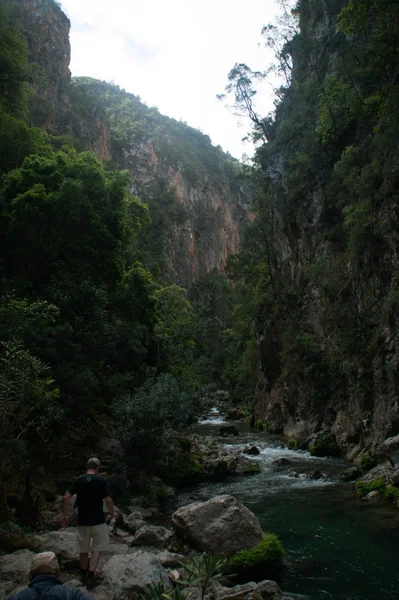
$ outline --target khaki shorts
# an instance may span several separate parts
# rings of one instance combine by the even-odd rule
[[[105,523],[92,526],[77,526],[76,532],[78,553],[87,553],[97,551],[103,552],[109,549],[109,536],[108,527]]]

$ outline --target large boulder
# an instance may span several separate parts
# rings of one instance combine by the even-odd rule
[[[248,445],[243,449],[243,453],[249,455],[253,455],[255,456],[260,454],[260,451],[256,446],[252,445]]]
[[[30,540],[28,539],[18,525],[14,523],[9,521],[4,523],[0,525],[0,551],[11,552],[18,550],[28,549],[32,549]]]
[[[369,471],[358,480],[361,482],[369,482],[373,481],[377,479],[384,479],[386,483],[389,483],[392,476],[395,471],[391,464],[389,460],[385,460]]]
[[[106,563],[103,569],[103,585],[112,590],[115,599],[123,597],[129,594],[138,593],[142,593],[148,590],[149,585],[155,584],[160,580],[162,581],[166,590],[170,590],[172,585],[170,580],[158,557],[152,553],[136,550],[124,555],[114,556]]]
[[[143,519],[142,514],[138,511],[134,509],[128,516],[123,518],[123,523],[127,530],[134,533],[140,528],[145,525],[145,521]]]
[[[250,511],[233,496],[223,495],[214,498],[206,502],[195,503],[182,507],[172,515],[172,524],[178,534],[185,538],[195,547],[202,551],[209,552],[216,555],[231,555],[238,551],[252,548],[263,540],[263,533],[259,522],[255,515]]]
[[[131,546],[153,546],[161,548],[167,547],[171,540],[174,534],[174,532],[165,528],[161,526],[152,526],[144,525],[136,532],[135,536],[131,542]]]
[[[11,582],[16,585],[27,584],[29,580],[29,575],[31,567],[31,563],[34,553],[28,550],[20,550],[11,554],[5,555],[0,557],[0,581]]]
[[[76,528],[68,528],[63,530],[47,532],[45,534],[34,536],[33,541],[36,552],[42,552],[50,550],[54,552],[66,567],[77,567],[79,564],[76,539]]]
[[[349,468],[340,476],[340,481],[347,482],[354,481],[360,477],[361,477],[362,473],[361,473],[360,469],[355,466],[353,466]]]
[[[382,445],[381,450],[381,454],[389,459],[391,463],[395,466],[399,464],[399,433],[398,435],[387,438]]]

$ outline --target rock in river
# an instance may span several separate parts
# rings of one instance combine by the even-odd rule
[[[263,538],[263,533],[259,522],[255,515],[235,498],[228,495],[221,495],[207,501],[190,504],[181,508],[172,515],[172,524],[177,533],[189,541],[195,548],[217,555],[229,555],[241,550],[249,549],[261,542]]]

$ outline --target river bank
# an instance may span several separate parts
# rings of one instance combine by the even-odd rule
[[[324,598],[339,600],[393,600],[399,598],[399,585],[397,573],[397,558],[399,547],[399,511],[394,505],[374,499],[359,499],[353,482],[343,483],[340,478],[350,465],[341,458],[324,458],[311,456],[307,451],[295,451],[285,448],[283,437],[252,430],[246,423],[235,423],[240,435],[225,439],[225,445],[243,449],[249,444],[255,444],[260,450],[260,454],[249,458],[260,465],[261,472],[246,480],[232,479],[219,483],[205,483],[180,492],[177,498],[177,505],[182,505],[224,493],[232,494],[244,503],[258,518],[264,530],[271,530],[279,536],[286,550],[286,566],[278,583],[288,597],[303,600],[320,600]],[[193,429],[198,434],[214,436],[221,441],[218,435],[224,420],[222,413],[214,413]],[[324,474],[319,480],[309,477],[316,472]]]
[[[125,513],[125,526],[113,536],[110,552],[103,556],[101,564],[105,574],[105,587],[96,590],[93,596],[101,600],[107,600],[117,572],[120,580],[128,578],[130,586],[143,589],[161,573],[168,579],[185,555],[173,540],[171,517],[175,511],[193,502],[202,502],[227,494],[239,499],[258,518],[262,529],[278,535],[286,550],[284,565],[276,578],[283,593],[273,591],[274,596],[302,600],[320,600],[327,598],[338,600],[393,600],[398,598],[397,557],[399,534],[399,512],[394,506],[380,501],[360,499],[355,492],[354,483],[342,483],[341,478],[349,464],[341,458],[312,457],[308,451],[287,449],[284,438],[251,429],[246,422],[226,423],[224,416],[215,408],[188,433],[195,444],[210,448],[213,461],[238,456],[256,467],[245,476],[234,471],[223,473],[223,480],[195,482],[189,487],[179,488],[162,509],[156,506],[142,508],[137,500],[132,499],[130,516]],[[31,551],[54,549],[64,565],[64,575],[69,584],[78,586],[74,527],[68,530],[43,532],[27,549],[0,559],[0,590],[9,593],[13,584],[25,582]],[[130,567],[133,563],[148,574],[137,582]],[[54,509],[54,528],[57,528],[59,509]],[[229,435],[223,427],[233,426]],[[185,547],[186,555],[193,551]],[[251,449],[255,454],[245,454]],[[239,464],[234,458],[233,466]]]

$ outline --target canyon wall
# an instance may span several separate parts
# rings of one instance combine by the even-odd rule
[[[238,251],[241,227],[246,220],[252,195],[247,185],[239,181],[241,167],[238,161],[212,145],[207,136],[185,124],[163,116],[155,109],[149,108],[137,97],[109,84],[87,78],[72,80],[69,68],[71,50],[69,40],[70,22],[57,3],[52,0],[25,0],[12,3],[17,11],[20,29],[25,35],[29,49],[29,62],[32,78],[31,123],[53,134],[70,136],[79,150],[93,150],[99,158],[112,161],[121,169],[126,169],[132,174],[132,192],[138,195],[149,207],[151,223],[148,238],[149,252],[160,266],[159,274],[164,280],[185,284],[214,269],[223,270],[228,256]]]
[[[271,431],[282,432],[303,444],[318,432],[329,432],[352,459],[365,447],[371,454],[378,454],[385,439],[399,433],[399,361],[397,304],[398,296],[398,199],[395,187],[398,171],[397,149],[380,133],[394,128],[394,105],[390,95],[394,79],[386,56],[386,67],[378,62],[382,47],[372,46],[372,34],[381,29],[387,39],[396,35],[387,22],[380,24],[376,16],[369,30],[357,37],[345,35],[338,25],[338,16],[348,2],[304,0],[299,3],[300,33],[294,37],[290,47],[293,63],[291,84],[278,108],[270,142],[257,155],[266,177],[274,252],[274,289],[270,299],[263,304],[258,320],[260,363],[255,416],[268,422]],[[366,114],[372,93],[377,93],[390,117],[385,117],[380,109]],[[368,70],[373,59],[375,72]]]

